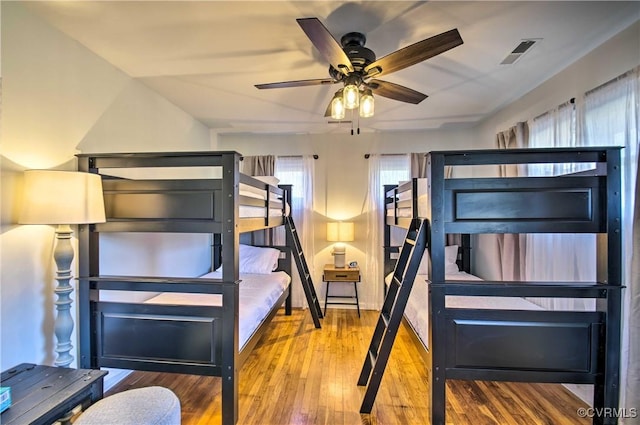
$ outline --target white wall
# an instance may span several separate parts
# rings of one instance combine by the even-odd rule
[[[250,134],[216,135],[217,142],[216,149],[237,151],[244,155],[302,155],[317,154],[319,157],[315,165],[316,177],[314,182],[315,232],[315,253],[305,253],[306,258],[314,262],[308,266],[312,269],[314,282],[320,298],[324,300],[325,286],[322,282],[322,271],[324,264],[333,262],[330,252],[333,243],[326,241],[326,222],[339,219],[355,221],[355,241],[347,244],[347,261],[357,261],[363,271],[366,267],[366,218],[363,214],[363,207],[368,188],[368,167],[365,153],[398,153],[423,152],[435,150],[464,149],[474,145],[473,133],[469,130],[381,133],[367,133],[351,136],[349,130],[327,135],[260,135]],[[375,285],[382,285],[382,276],[363,276],[359,291],[361,309],[378,309],[382,300],[376,298]],[[340,293],[336,283],[332,288],[332,293]],[[349,283],[344,291],[352,290]]]
[[[0,242],[0,368],[4,370],[22,362],[53,364],[54,352],[53,322],[55,313],[53,290],[55,266],[52,262],[53,228],[49,226],[21,226],[16,224],[22,188],[22,173],[25,169],[38,168],[76,169],[75,153],[84,152],[208,150],[210,146],[209,129],[180,109],[34,16],[20,2],[1,2],[2,60],[2,141],[0,148],[0,213],[1,219]]]

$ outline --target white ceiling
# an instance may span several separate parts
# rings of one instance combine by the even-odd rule
[[[359,122],[362,131],[409,130],[470,126],[489,116],[529,91],[638,19],[640,15],[640,2],[577,1],[524,2],[446,1],[424,2],[383,1],[361,2],[299,1],[180,1],[174,2],[126,1],[53,1],[28,3],[29,7],[56,27],[126,73],[142,82],[219,133],[244,132],[306,132],[319,133],[337,131],[337,126],[328,123],[323,113],[338,85],[257,90],[253,84],[328,77],[328,64],[319,54],[296,22],[297,17],[318,17],[338,41],[346,32],[359,31],[367,36],[366,44],[379,58],[405,46],[454,28],[460,31],[464,44],[419,64],[385,76],[384,80],[399,84],[430,96],[417,106],[376,96],[376,116]],[[542,39],[514,65],[500,65],[501,61],[524,39]]]

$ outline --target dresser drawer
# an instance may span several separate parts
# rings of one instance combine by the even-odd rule
[[[324,270],[324,281],[359,281],[360,277],[359,276],[359,269],[352,269],[347,268],[343,269]]]

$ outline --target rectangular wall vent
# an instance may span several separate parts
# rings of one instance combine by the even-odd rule
[[[526,40],[522,40],[510,54],[506,56],[500,64],[505,65],[510,65],[514,63],[537,42],[540,40],[538,39],[528,39]]]

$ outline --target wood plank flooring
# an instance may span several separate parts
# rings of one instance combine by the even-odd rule
[[[321,330],[315,330],[308,311],[294,310],[293,316],[277,315],[241,370],[239,388],[239,425],[398,425],[429,424],[428,373],[422,354],[406,328],[401,327],[371,414],[361,415],[359,410],[365,388],[355,385],[379,314],[373,311],[363,311],[360,319],[355,310],[329,309]],[[589,424],[590,420],[577,417],[577,408],[587,406],[561,385],[457,381],[449,381],[447,388],[447,423],[458,425],[534,424],[565,425]],[[220,378],[145,372],[134,372],[109,391],[107,395],[133,388],[158,385],[172,389],[181,400],[183,425],[215,425],[221,423],[221,397]]]

